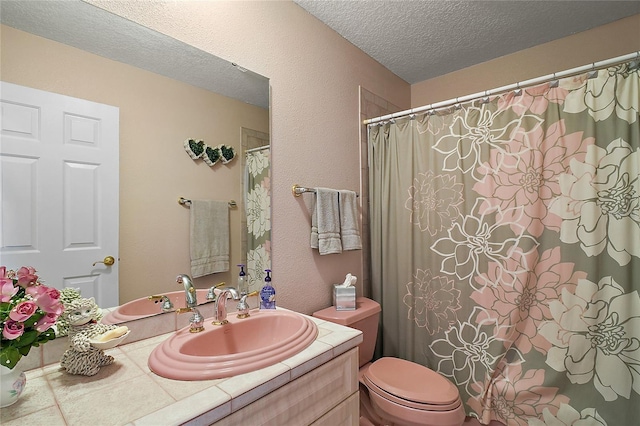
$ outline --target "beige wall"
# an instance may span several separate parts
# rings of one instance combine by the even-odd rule
[[[237,152],[241,152],[240,128],[245,127],[264,132],[269,131],[269,111],[256,107],[42,38],[2,26],[1,76],[3,81],[116,106],[120,108],[120,302],[156,293],[179,290],[174,277],[179,273],[189,273],[189,209],[178,204],[177,198],[236,200],[240,204],[242,200],[241,190],[242,162],[238,157],[227,165],[208,166],[201,160],[193,161],[184,150],[183,143],[186,138],[199,138],[214,146],[220,143],[234,146]],[[230,211],[231,245],[231,272],[213,275],[198,280],[199,286],[206,287],[225,280],[230,281],[241,258],[241,208]]]
[[[516,83],[627,54],[640,50],[640,14],[561,39],[537,46],[442,76],[414,84],[411,88],[411,107],[418,107]]]

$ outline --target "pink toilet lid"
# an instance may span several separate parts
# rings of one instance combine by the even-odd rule
[[[456,387],[448,380],[439,374],[419,364],[396,358],[386,357],[378,360],[371,364],[366,374],[367,378],[374,384],[388,393],[402,399],[421,404],[436,405],[450,405],[456,403],[459,399],[459,393]]]

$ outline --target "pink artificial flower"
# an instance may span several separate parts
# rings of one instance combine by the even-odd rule
[[[18,284],[23,287],[27,287],[35,285],[37,281],[38,277],[35,273],[37,271],[32,267],[21,267],[17,272]]]
[[[24,324],[10,319],[6,320],[2,333],[5,338],[9,340],[13,340],[21,336],[24,332]]]
[[[19,287],[15,287],[11,279],[2,278],[0,281],[0,302],[5,303],[10,302],[12,297],[19,291]]]
[[[10,312],[9,316],[12,320],[20,322],[24,322],[28,319],[37,311],[38,307],[33,301],[24,301],[15,306]]]
[[[26,292],[32,297],[39,308],[48,313],[52,313],[58,315],[62,314],[63,306],[59,299],[60,297],[60,292],[56,289],[52,287],[47,287],[42,285],[27,287]]]
[[[38,332],[43,332],[50,328],[50,327],[54,325],[59,315],[54,313],[47,313],[45,316],[40,319],[35,323],[35,327]]]
[[[0,284],[11,283],[13,286],[13,280],[8,276],[7,275],[5,266],[1,266],[3,267],[0,267]]]

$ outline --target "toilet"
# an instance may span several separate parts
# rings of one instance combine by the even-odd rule
[[[363,341],[359,346],[360,416],[360,425],[435,426],[461,426],[465,419],[465,413],[457,388],[443,376],[419,364],[397,358],[387,357],[381,358],[372,363],[378,329],[379,316],[381,309],[379,303],[363,297],[356,298],[356,310],[348,311],[337,311],[334,306],[313,313],[314,317],[360,330],[363,334]]]

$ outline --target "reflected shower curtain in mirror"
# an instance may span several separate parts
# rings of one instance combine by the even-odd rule
[[[411,119],[407,118],[369,127],[369,142],[372,270],[372,297],[382,304],[381,355],[401,357],[432,368],[457,385],[467,413],[485,424],[494,419],[508,425],[578,424],[619,425],[637,424],[640,402],[640,81],[637,61],[600,70],[595,78],[579,75],[525,89],[520,96],[509,93]]]
[[[263,149],[246,152],[246,177],[245,181],[247,186],[245,204],[246,208],[247,238],[247,261],[246,270],[248,279],[249,291],[258,290],[262,288],[265,275],[264,269],[271,269],[271,258],[270,183],[270,152],[269,147]]]

